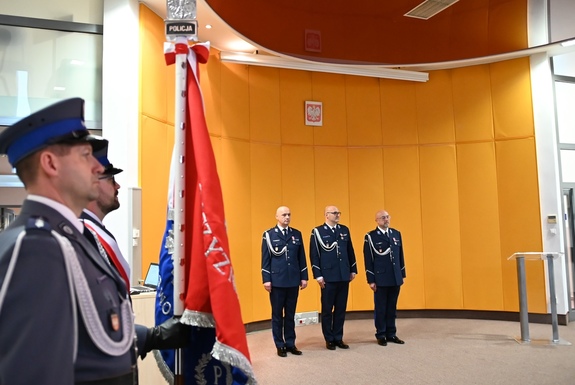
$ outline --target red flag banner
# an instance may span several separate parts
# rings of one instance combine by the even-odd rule
[[[251,365],[244,324],[241,317],[241,310],[236,290],[226,229],[222,192],[214,155],[205,119],[203,100],[199,83],[199,63],[207,63],[209,56],[209,45],[199,43],[189,48],[187,76],[187,103],[185,164],[186,168],[185,183],[186,215],[184,232],[187,245],[186,250],[186,268],[185,309],[181,322],[204,328],[215,328],[216,339],[211,354],[215,359],[241,370],[251,384],[257,383]]]

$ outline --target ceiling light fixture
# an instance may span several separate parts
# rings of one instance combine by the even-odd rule
[[[367,65],[363,66],[357,65],[346,65],[322,63],[267,55],[226,52],[221,51],[220,58],[222,62],[279,68],[309,71],[351,75],[391,79],[424,82],[429,81],[429,74],[424,72],[409,71],[379,67],[375,65]]]
[[[575,39],[571,40],[569,40],[561,43],[560,42],[561,46],[565,47],[569,47],[575,45]]]
[[[432,17],[460,0],[426,0],[408,12],[403,16],[417,18],[426,20]]]

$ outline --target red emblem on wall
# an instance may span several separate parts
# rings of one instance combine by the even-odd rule
[[[312,126],[322,126],[323,121],[323,117],[322,102],[312,101],[305,101],[305,124]]]
[[[321,52],[322,47],[321,46],[321,32],[316,30],[310,30],[306,29],[305,32],[305,49],[306,51],[315,52]]]

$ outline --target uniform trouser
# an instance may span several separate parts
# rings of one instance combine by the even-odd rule
[[[342,282],[325,282],[325,286],[321,291],[321,301],[322,305],[321,314],[322,331],[326,341],[329,342],[341,341],[343,338],[343,331],[349,288],[349,281],[344,281]]]
[[[374,294],[374,298],[376,337],[378,339],[386,337],[392,337],[396,335],[396,308],[400,290],[400,286],[378,286]]]
[[[295,313],[299,291],[299,287],[292,287],[286,288],[273,286],[270,295],[270,299],[272,311],[272,333],[275,344],[277,348],[288,347],[295,347]]]

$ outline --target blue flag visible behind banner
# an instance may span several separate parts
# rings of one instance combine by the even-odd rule
[[[183,370],[185,384],[190,385],[220,384],[224,385],[233,384],[246,384],[248,380],[242,371],[230,367],[213,358],[211,353],[215,340],[215,329],[209,328],[192,327],[189,347],[183,350],[182,354],[184,363]],[[160,280],[157,290],[155,320],[157,326],[173,316],[173,295],[174,291],[172,251],[173,231],[173,220],[168,219],[161,246],[159,264],[160,268]],[[175,350],[163,350],[154,353],[161,373],[168,382],[173,383],[174,379],[175,359]]]
[[[159,261],[160,280],[157,288],[156,303],[155,318],[156,326],[173,317],[173,294],[174,290],[173,281],[172,240],[173,242],[173,220],[168,219],[166,225],[161,247]],[[161,352],[161,360],[157,357],[158,364],[162,373],[166,379],[173,378],[175,358],[175,350],[165,350]],[[170,207],[168,207],[167,217],[170,218]]]

